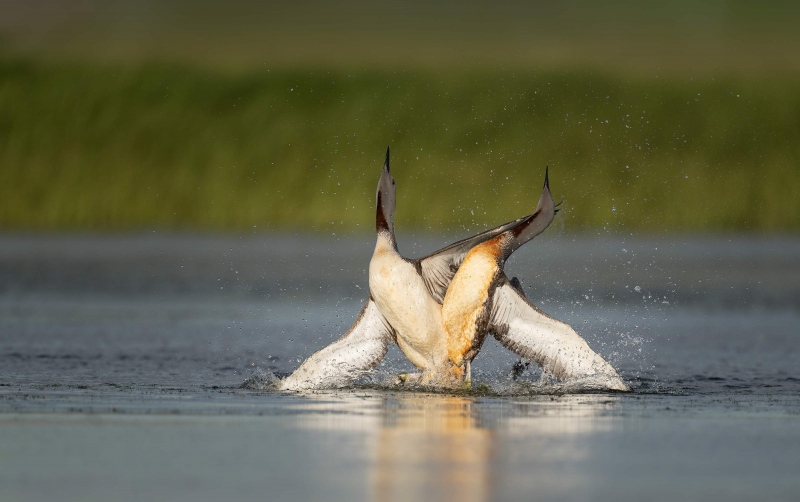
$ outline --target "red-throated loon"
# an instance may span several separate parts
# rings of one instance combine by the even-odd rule
[[[449,371],[458,378],[469,378],[470,363],[479,351],[488,333],[492,334],[501,344],[523,358],[535,361],[546,373],[560,380],[581,379],[585,385],[605,389],[625,391],[630,390],[613,367],[591,348],[570,326],[547,315],[527,300],[521,288],[509,281],[502,268],[512,252],[550,225],[557,210],[549,189],[549,181],[546,173],[543,191],[535,212],[520,223],[496,236],[473,247],[465,257],[449,286],[443,302],[442,315],[447,338]]]

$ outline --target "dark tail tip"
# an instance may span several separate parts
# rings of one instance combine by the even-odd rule
[[[388,145],[387,147],[384,168],[387,172],[390,172],[390,149]]]
[[[549,190],[549,166],[546,166],[546,171],[544,185],[543,189],[545,189]]]

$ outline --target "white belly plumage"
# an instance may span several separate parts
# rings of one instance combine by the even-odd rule
[[[430,295],[422,279],[413,265],[400,257],[394,250],[377,249],[371,261],[369,276],[371,294],[377,306],[395,331],[398,346],[414,365],[426,371],[434,371],[442,368],[447,358],[447,349],[441,314],[441,307]]]

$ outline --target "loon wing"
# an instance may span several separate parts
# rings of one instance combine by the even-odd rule
[[[523,217],[452,244],[429,255],[416,260],[422,277],[431,295],[438,303],[442,303],[448,287],[454,276],[470,249],[500,234],[524,221],[527,217]]]
[[[513,243],[504,251],[503,262],[514,251],[540,233],[551,223],[558,209],[554,203],[549,187],[548,175],[546,170],[544,185],[537,207],[534,213],[501,225],[450,245],[416,261],[422,277],[432,297],[439,303],[443,303],[445,294],[455,274],[462,263],[466,255],[472,248],[497,236],[507,231],[512,231],[514,235]]]
[[[548,373],[559,379],[590,379],[594,385],[600,388],[625,391],[630,390],[612,366],[589,347],[585,340],[568,325],[547,315],[527,300],[523,294],[501,273],[498,284],[494,290],[489,324],[489,330],[502,345],[523,358],[535,361]]]
[[[369,298],[352,326],[341,338],[310,356],[297,370],[280,382],[278,390],[301,390],[345,387],[350,384],[363,374],[377,365],[387,353],[389,343],[394,339],[394,331],[378,309],[374,301]]]

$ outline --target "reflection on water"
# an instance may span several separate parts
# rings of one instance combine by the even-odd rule
[[[492,500],[493,485],[504,482],[509,464],[527,464],[530,456],[542,456],[556,462],[574,462],[588,457],[587,445],[575,440],[577,436],[612,430],[612,418],[604,415],[617,404],[618,396],[600,395],[566,396],[520,401],[415,393],[368,394],[339,393],[310,394],[295,410],[301,414],[296,426],[322,432],[345,430],[360,433],[366,451],[362,452],[368,463],[372,498],[376,500],[410,500],[433,499],[468,501]],[[539,483],[546,483],[555,489],[561,478],[537,476]],[[574,490],[581,479],[570,479]],[[518,444],[527,444],[526,448],[517,448]]]
[[[14,459],[0,468],[0,500],[287,500],[561,500],[636,501],[707,500],[725,502],[752,500],[796,500],[800,456],[789,445],[800,442],[796,400],[780,406],[782,414],[739,396],[725,403],[718,397],[697,402],[686,396],[650,395],[529,396],[496,398],[356,390],[297,395],[232,390],[216,394],[169,392],[163,395],[148,387],[77,399],[76,391],[67,389],[71,413],[48,411],[40,406],[0,416],[0,459]],[[140,407],[112,414],[107,407],[115,395]],[[45,399],[52,402],[55,389]]]
[[[384,415],[379,429],[376,448],[376,458],[372,474],[375,500],[395,500],[400,497],[418,499],[436,494],[435,498],[469,501],[487,500],[489,494],[490,472],[489,465],[493,448],[493,431],[479,426],[469,398],[441,396],[410,396],[402,399],[402,413]]]

